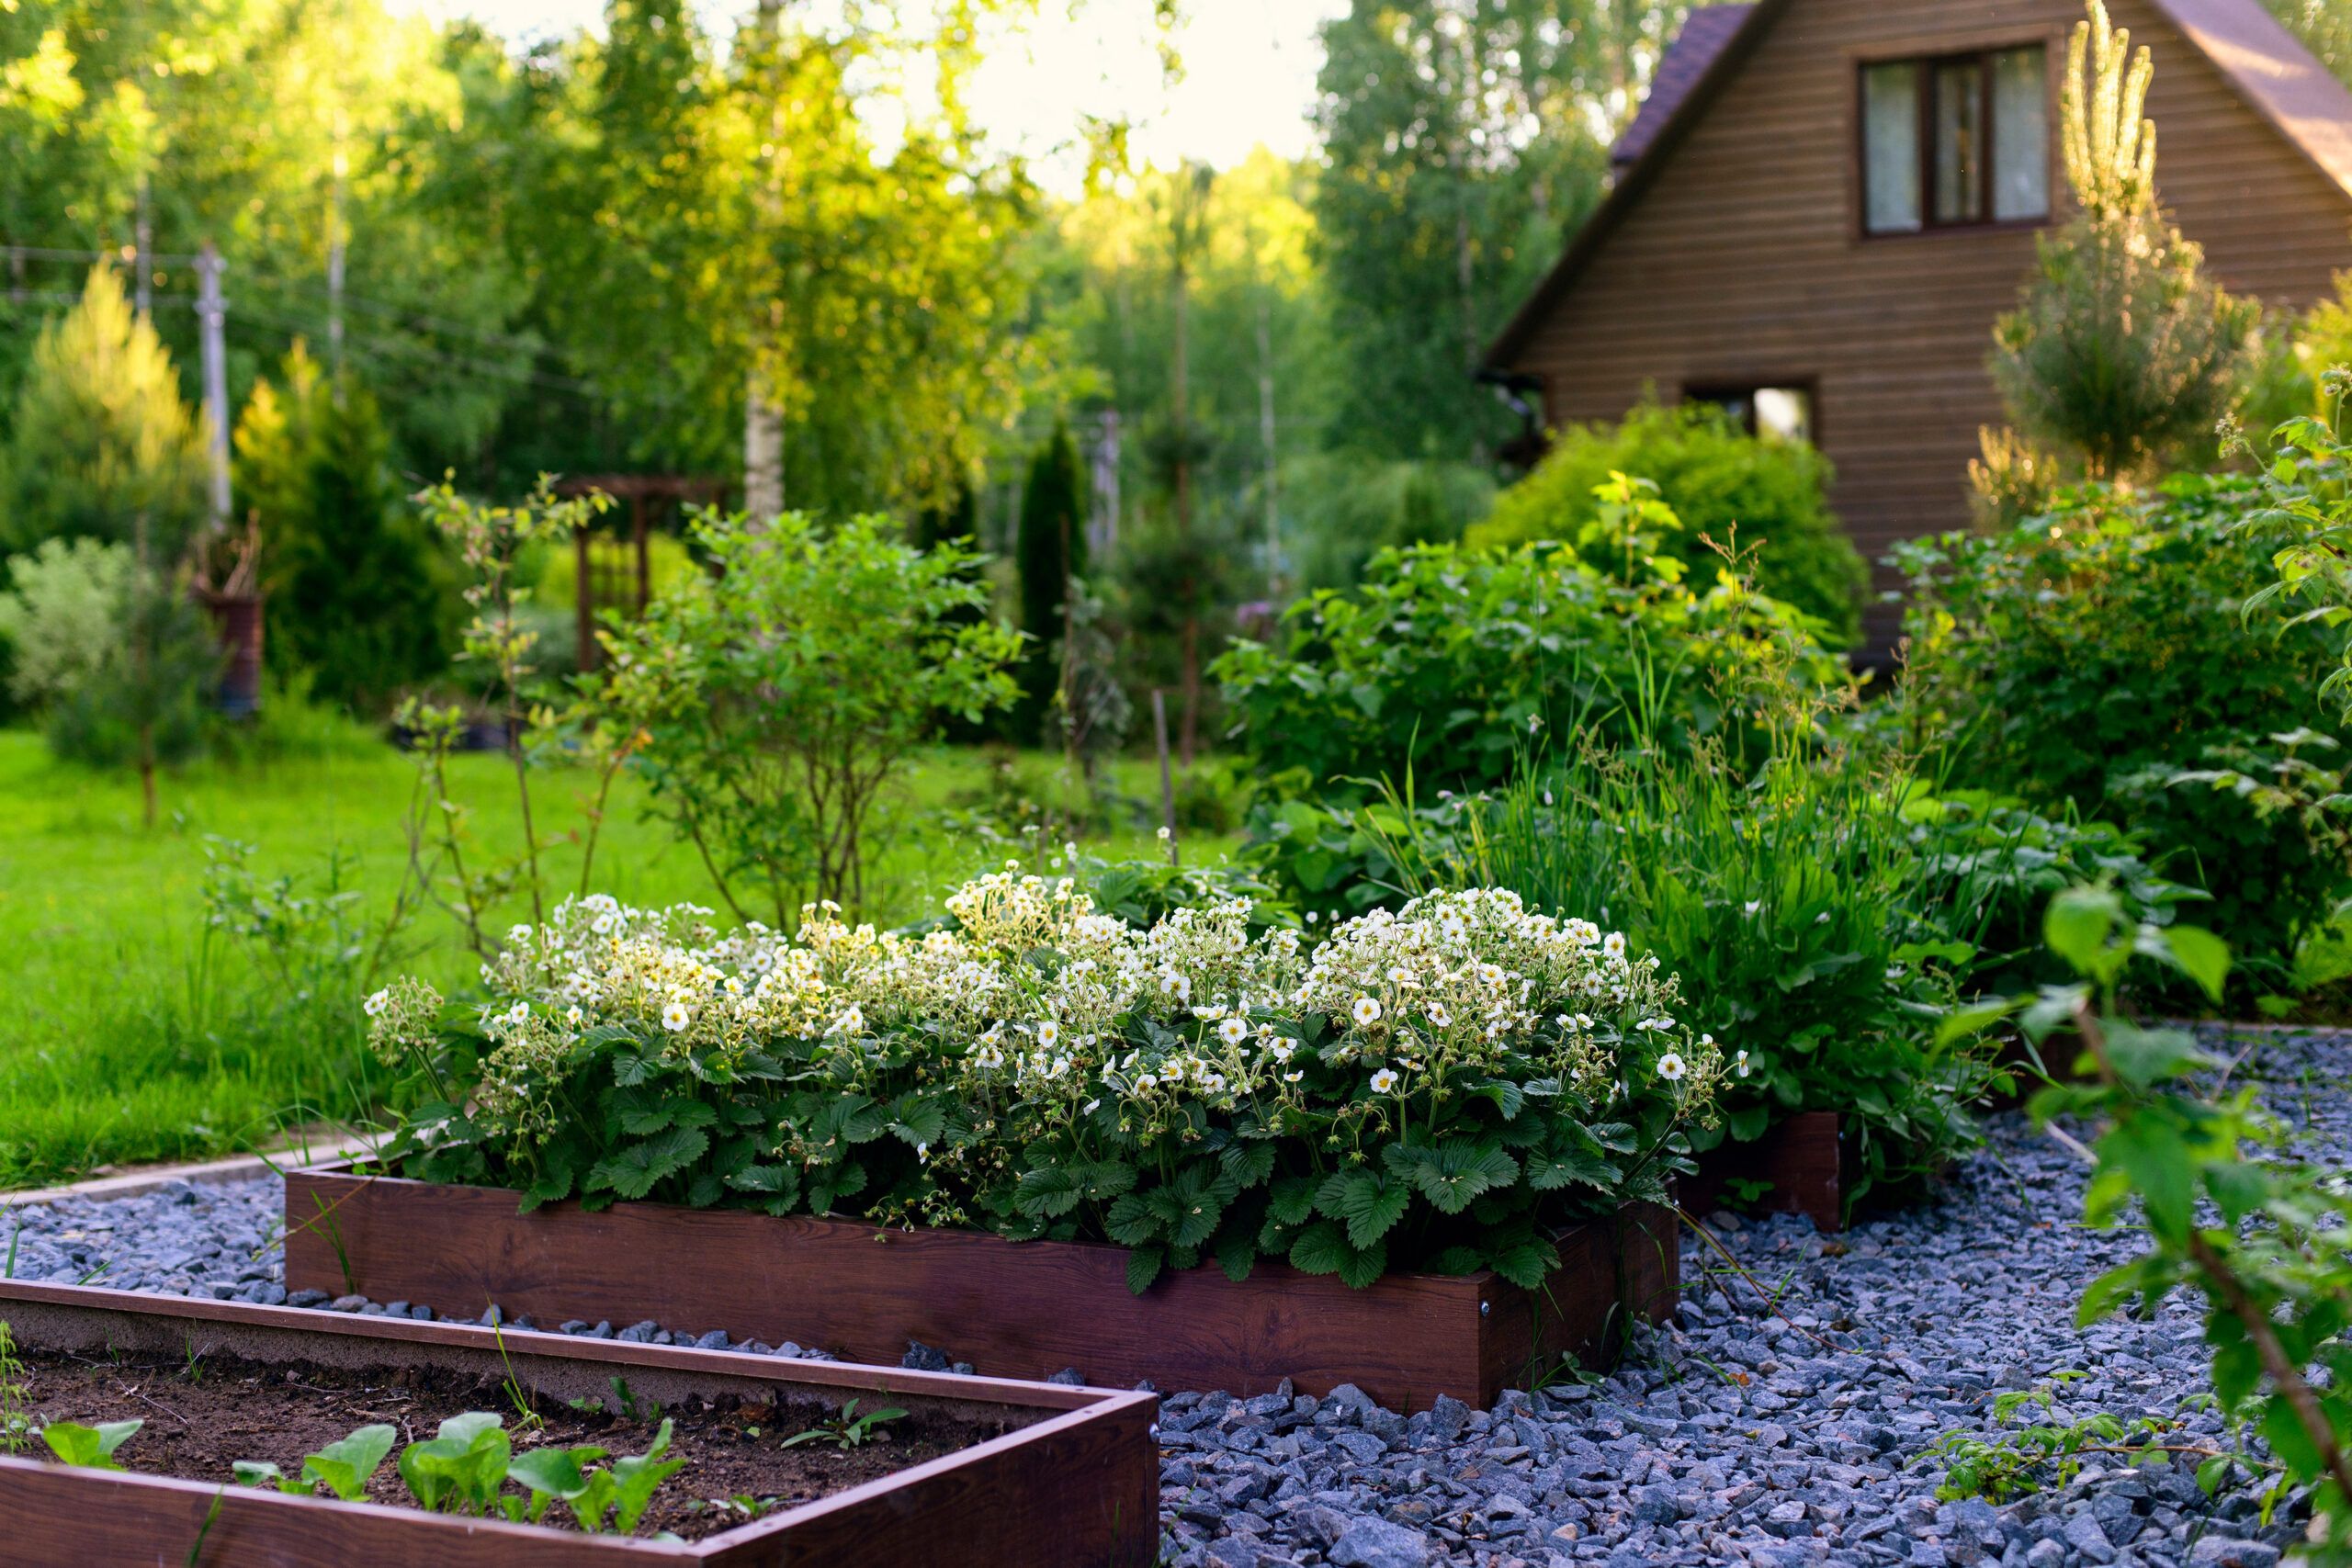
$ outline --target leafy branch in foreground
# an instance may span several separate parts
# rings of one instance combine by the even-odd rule
[[[2345,1177],[2290,1156],[2282,1127],[2262,1109],[2252,1086],[2206,1089],[2197,1076],[2219,1066],[2185,1030],[2146,1027],[2118,1013],[2115,991],[2135,955],[2172,964],[2217,998],[2229,966],[2227,948],[2209,932],[2188,927],[2157,928],[2128,919],[2114,892],[2103,886],[2073,888],[2054,897],[2045,918],[2045,941],[2081,978],[1984,1011],[2019,1011],[2026,1032],[2036,1038],[2070,1028],[2083,1046],[2073,1080],[2055,1083],[2036,1096],[2030,1110],[2041,1124],[2064,1116],[2105,1128],[2090,1149],[2096,1168],[2084,1201],[2088,1223],[2111,1225],[2135,1213],[2150,1243],[2145,1255],[2100,1277],[2087,1290],[2077,1314],[2085,1324],[2135,1303],[2148,1308],[2182,1286],[2202,1296],[2214,1393],[2224,1414],[2261,1437],[2282,1470],[2265,1503],[2273,1506],[2291,1487],[2309,1486],[2315,1522],[2308,1560],[2322,1564],[2352,1564],[2352,1242]]]

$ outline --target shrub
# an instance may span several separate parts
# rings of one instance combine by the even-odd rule
[[[947,902],[956,925],[916,939],[852,928],[812,907],[796,942],[758,927],[722,936],[690,910],[648,913],[596,898],[564,905],[544,928],[521,930],[485,972],[489,999],[449,1019],[426,987],[406,981],[371,998],[372,1038],[426,1093],[388,1157],[428,1179],[514,1182],[530,1207],[576,1195],[591,1208],[626,1197],[860,1215],[888,1224],[980,1224],[1013,1238],[1103,1238],[1129,1247],[1132,1288],[1212,1257],[1237,1280],[1264,1256],[1363,1288],[1390,1269],[1494,1269],[1532,1287],[1557,1265],[1553,1222],[1665,1194],[1685,1120],[1704,1114],[1721,1059],[1672,1017],[1683,1004],[1655,962],[1583,921],[1533,914],[1509,894],[1446,894],[1340,927],[1312,953],[1287,929],[1250,935],[1246,900],[1178,909],[1146,931],[1100,912],[1074,885],[1002,873],[968,884]]]
[[[201,743],[204,699],[219,669],[220,655],[205,617],[180,586],[142,567],[129,545],[50,539],[34,555],[16,557],[8,564],[13,588],[0,594],[0,639],[17,649],[12,691],[19,701],[42,708],[50,747],[60,757],[100,766],[131,766],[140,773],[146,824],[156,821],[155,771],[193,754]]]
[[[1349,588],[1360,579],[1367,560],[1383,548],[1455,542],[1493,507],[1496,482],[1485,466],[1432,459],[1381,459],[1353,451],[1303,453],[1283,461],[1280,469],[1282,509],[1293,521],[1286,530],[1295,542],[1295,583],[1306,588]]]
[[[388,462],[388,438],[374,399],[354,381],[330,386],[298,344],[284,364],[285,392],[258,382],[235,431],[240,493],[262,526],[272,662],[310,672],[315,695],[362,714],[381,713],[399,691],[444,670],[455,641],[459,602],[435,542],[421,521],[400,502]]]
[[[1654,550],[1680,563],[1692,581],[1710,581],[1721,558],[1702,538],[1720,544],[1756,551],[1747,567],[1759,591],[1818,618],[1831,645],[1849,647],[1860,635],[1859,602],[1867,583],[1866,566],[1826,505],[1830,462],[1808,443],[1750,435],[1712,403],[1690,403],[1668,409],[1651,402],[1634,409],[1619,425],[1573,425],[1558,433],[1551,451],[1532,472],[1499,495],[1490,517],[1468,530],[1472,545],[1513,546],[1542,540],[1560,541],[1606,570],[1616,567],[1620,552],[1597,492],[1616,474],[1649,479],[1679,521],[1657,541]]]
[[[2140,116],[2154,66],[2144,46],[2127,62],[2129,33],[2111,28],[2099,0],[2088,0],[2089,19],[2075,28],[2064,83],[2063,144],[2079,214],[2052,233],[2037,237],[2037,264],[2014,310],[1996,323],[1991,369],[2015,425],[2030,440],[2072,453],[2093,479],[2142,474],[2211,428],[2233,404],[2259,317],[2258,306],[2228,296],[2202,274],[2202,250],[2184,238],[2155,207],[2154,126]]]
[[[697,523],[695,535],[715,567],[653,602],[643,619],[605,638],[608,656],[591,704],[621,730],[644,735],[637,763],[652,785],[651,811],[700,852],[723,899],[741,919],[749,900],[784,927],[807,895],[855,908],[864,897],[866,853],[876,803],[945,713],[975,721],[1017,696],[1010,669],[1019,651],[1018,633],[964,613],[987,604],[987,591],[971,574],[978,558],[945,546],[925,553],[898,541],[896,525],[878,517],[854,517],[828,531],[806,514],[791,513],[756,529],[741,517]]]
[[[1663,742],[1685,749],[1696,737],[1721,735],[1736,754],[1749,714],[1737,692],[1745,671],[1787,658],[1788,678],[1811,686],[1843,685],[1841,664],[1821,648],[1812,618],[1728,580],[1695,592],[1668,567],[1637,583],[1619,582],[1557,545],[1528,545],[1509,550],[1426,546],[1375,556],[1357,593],[1316,592],[1287,610],[1273,645],[1238,639],[1212,669],[1235,720],[1233,734],[1266,779],[1295,795],[1333,781],[1343,794],[1412,773],[1425,788],[1475,789],[1504,780],[1531,734],[1596,719],[1605,735],[1623,735],[1635,707],[1656,706]]]
[[[1910,584],[1909,661],[1899,702],[1913,741],[1956,784],[2017,795],[2034,807],[2111,819],[2133,836],[2158,873],[2210,888],[2213,905],[2199,917],[2225,937],[2257,975],[2278,979],[2303,937],[2321,925],[2347,881],[2344,852],[2313,820],[2234,785],[2238,778],[2277,776],[2283,736],[2301,728],[2335,649],[2317,625],[2287,626],[2275,636],[2247,637],[2241,615],[2268,576],[2261,542],[2232,529],[2265,495],[2254,479],[2182,477],[2151,493],[2096,485],[2069,490],[2048,515],[2004,535],[1942,536],[1897,547]]]

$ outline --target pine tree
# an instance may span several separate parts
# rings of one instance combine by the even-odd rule
[[[388,461],[389,438],[375,399],[355,380],[329,383],[299,343],[283,364],[284,390],[260,382],[238,423],[239,493],[261,523],[273,665],[310,671],[314,695],[364,713],[380,709],[402,688],[444,668],[452,638],[455,605],[438,547],[396,493]]]
[[[2036,269],[2022,290],[2018,307],[1996,323],[1991,368],[2015,426],[2029,441],[2069,454],[2092,479],[2125,477],[2147,471],[2185,443],[2210,431],[2236,398],[2259,308],[2225,293],[2203,274],[2201,249],[2180,234],[2156,204],[2154,125],[2141,116],[2154,65],[2145,47],[2132,54],[2128,30],[2111,28],[2100,0],[2087,0],[2088,18],[2074,29],[2062,103],[2062,150],[2079,212],[2057,232],[2038,241]]]
[[[1084,500],[1088,479],[1068,423],[1057,421],[1051,438],[1033,457],[1023,487],[1016,551],[1023,628],[1031,638],[1022,670],[1023,699],[1016,717],[1019,739],[1032,742],[1039,739],[1058,682],[1070,578],[1084,570]]]
[[[113,269],[102,262],[91,271],[79,304],[43,329],[34,349],[31,372],[20,389],[0,465],[0,551],[21,551],[44,539],[85,537],[133,545],[147,564],[160,569],[176,561],[204,514],[206,473],[203,424],[181,399],[177,373],[150,323],[134,315]]]

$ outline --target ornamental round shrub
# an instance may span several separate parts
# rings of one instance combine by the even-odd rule
[[[1514,895],[1476,889],[1429,897],[1343,923],[1313,948],[1287,927],[1252,931],[1247,898],[1174,909],[1147,929],[1102,912],[1076,884],[1009,868],[969,883],[946,901],[954,924],[914,936],[845,925],[831,906],[812,906],[792,938],[755,924],[723,933],[697,908],[635,910],[601,895],[563,904],[542,928],[518,927],[484,973],[487,999],[452,1009],[423,984],[404,980],[368,999],[371,1043],[410,1072],[413,1107],[386,1158],[413,1177],[520,1187],[526,1207],[575,1196],[591,1208],[626,1198],[861,1216],[885,1224],[982,1226],[1014,1238],[1105,1239],[1129,1247],[1132,1287],[1212,1257],[1237,1280],[1265,1256],[1363,1287],[1389,1269],[1495,1270],[1531,1286],[1558,1264],[1552,1227],[1632,1201],[1663,1201],[1690,1123],[1708,1119],[1722,1053],[1677,1020],[1677,982],[1613,932],[1530,910]]]
[[[1660,552],[1679,561],[1694,580],[1710,581],[1721,558],[1701,537],[1724,545],[1756,549],[1748,567],[1760,591],[1818,617],[1832,646],[1849,647],[1860,636],[1860,604],[1868,580],[1867,568],[1826,503],[1832,465],[1809,443],[1750,435],[1715,405],[1693,402],[1671,408],[1647,402],[1632,410],[1619,425],[1574,424],[1557,433],[1551,450],[1534,469],[1499,496],[1490,515],[1467,533],[1472,545],[1505,547],[1548,539],[1566,542],[1600,561],[1609,553],[1595,535],[1603,512],[1594,491],[1620,473],[1652,480],[1680,525],[1661,542]]]
[[[2320,625],[2245,624],[2245,602],[2272,580],[2271,542],[2235,525],[2267,501],[2250,478],[2179,476],[2153,492],[2087,485],[2065,493],[2050,513],[1998,536],[1948,535],[1897,548],[1911,586],[1902,713],[1916,748],[1946,764],[1951,783],[2018,795],[2037,808],[2105,818],[2123,828],[2159,874],[2209,889],[2212,899],[2195,917],[2224,938],[2260,983],[2276,989],[2300,942],[2324,924],[2349,881],[2339,833],[2315,812],[2294,807],[2336,794],[2345,761],[2314,694],[2336,660],[2328,632]]]

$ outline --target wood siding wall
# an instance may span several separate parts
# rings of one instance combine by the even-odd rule
[[[2047,42],[2052,138],[2066,31],[2081,14],[2078,0],[1798,0],[1770,28],[1522,349],[1516,367],[1541,375],[1552,423],[1616,418],[1652,384],[1669,401],[1687,385],[1756,382],[1812,387],[1818,442],[1838,468],[1832,504],[1873,564],[1892,541],[1966,525],[1966,463],[1976,453],[1978,427],[2003,417],[1985,365],[1993,320],[2012,303],[2033,258],[2033,231],[2012,228],[1866,238],[1860,235],[1855,78],[1859,61],[2040,39]],[[2160,197],[2227,287],[2300,308],[2329,292],[2333,270],[2352,265],[2352,203],[2270,127],[2147,0],[2109,0],[2111,13],[2155,58],[2149,109],[2158,130]],[[1892,640],[1892,612],[1872,609],[1871,642]],[[2063,198],[2064,182],[2053,140],[2051,189]]]

